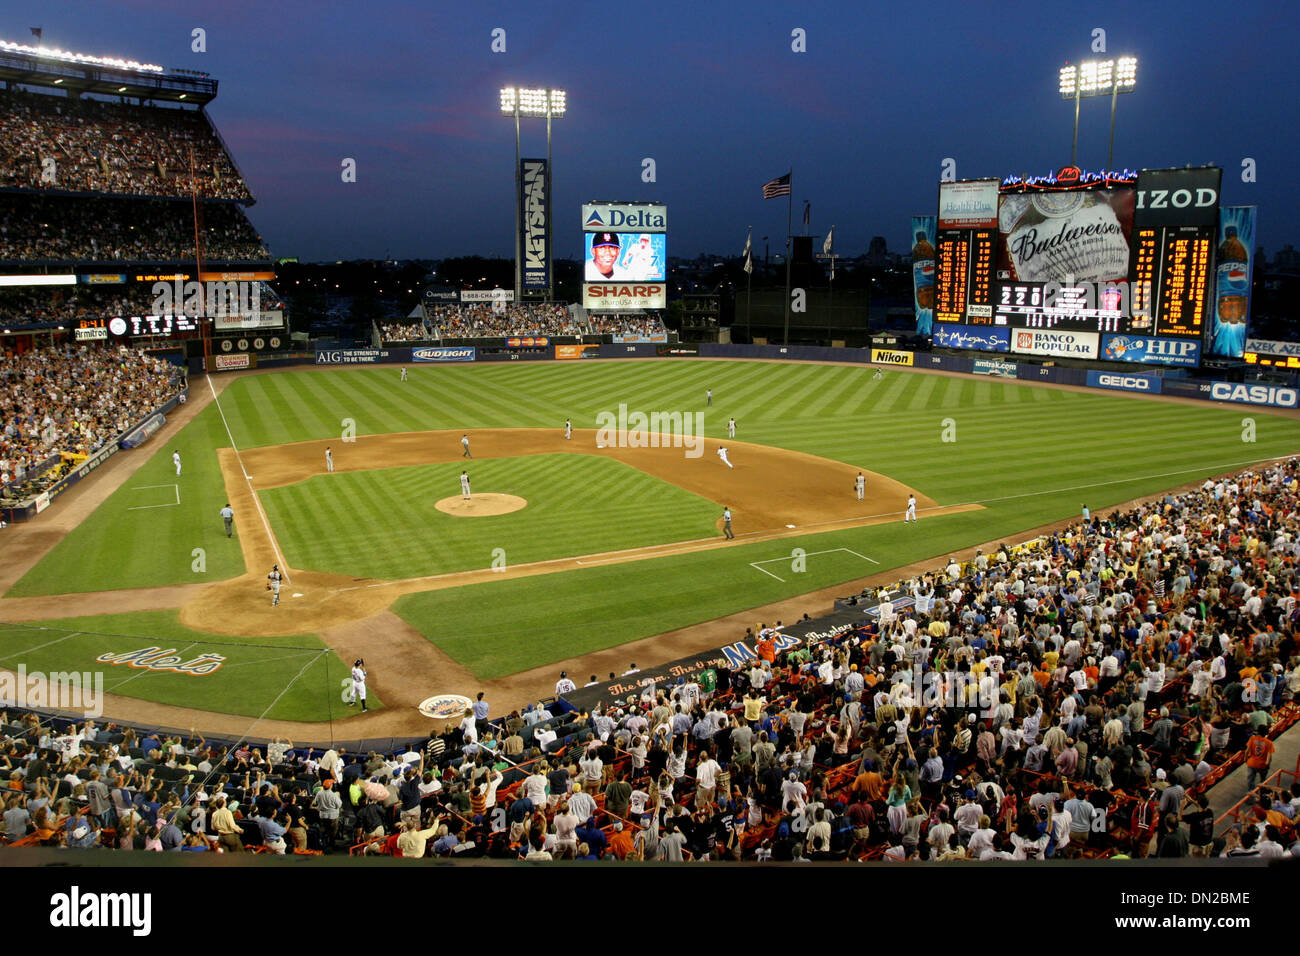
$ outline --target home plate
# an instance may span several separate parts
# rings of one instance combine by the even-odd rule
[[[785,526],[789,529],[793,529],[797,526],[793,524],[788,524]]]

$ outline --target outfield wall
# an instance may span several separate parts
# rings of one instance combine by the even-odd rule
[[[702,343],[651,343],[639,342],[574,345],[465,346],[457,345],[355,349],[317,349],[312,352],[255,357],[256,367],[405,365],[581,359],[631,359],[687,357],[828,362],[904,368],[920,368],[1113,391],[1172,395],[1225,404],[1238,404],[1290,409],[1300,408],[1300,387],[1267,383],[1246,383],[1190,377],[1187,369],[1163,369],[1144,364],[1117,370],[1071,367],[1029,362],[880,348],[850,348]]]

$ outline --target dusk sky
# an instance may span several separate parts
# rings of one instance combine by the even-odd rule
[[[883,235],[892,251],[908,251],[910,215],[935,213],[941,161],[954,158],[958,179],[1048,172],[1069,162],[1073,107],[1056,92],[1059,67],[1091,56],[1094,28],[1105,29],[1106,55],[1139,57],[1137,91],[1119,97],[1114,166],[1133,169],[1213,163],[1224,167],[1223,203],[1259,205],[1259,242],[1269,254],[1300,237],[1300,194],[1290,164],[1300,145],[1295,62],[1300,45],[1300,13],[1288,2],[902,4],[679,2],[448,3],[443,0],[374,0],[368,3],[147,0],[9,0],[0,11],[0,39],[31,43],[30,27],[43,27],[45,45],[208,72],[221,82],[211,114],[259,202],[248,214],[275,254],[307,260],[512,255],[514,124],[498,111],[501,86],[551,86],[567,90],[569,114],[554,123],[555,255],[576,258],[581,247],[580,202],[594,200],[661,201],[669,206],[668,254],[740,253],[748,225],[778,252],[786,223],[786,200],[761,200],[760,185],[794,167],[795,232],[805,198],[812,203],[812,234],[836,225],[836,252],[860,255],[873,235]],[[1083,100],[1078,165],[1096,171],[1106,160],[1110,98]],[[523,156],[545,156],[545,121],[523,121]],[[191,30],[205,29],[207,53],[191,53]],[[343,158],[356,158],[357,182],[340,181]],[[491,52],[493,29],[506,30],[506,53]],[[642,159],[655,159],[657,182],[642,182]],[[1242,160],[1256,163],[1257,183],[1242,183]],[[795,28],[806,31],[806,53],[790,49]]]

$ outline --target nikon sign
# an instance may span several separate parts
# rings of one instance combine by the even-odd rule
[[[547,289],[549,285],[549,257],[548,252],[549,234],[548,174],[547,159],[521,159],[520,229],[522,285],[524,289]]]

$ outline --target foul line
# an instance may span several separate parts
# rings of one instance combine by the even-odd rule
[[[0,661],[26,654],[48,647],[84,633],[81,631],[74,631],[58,639],[34,647],[26,648],[16,652],[0,657]],[[45,631],[48,628],[38,628]]]
[[[840,552],[848,553],[879,566],[880,562],[847,548],[837,548],[814,552],[805,553],[802,557],[807,557]],[[768,563],[789,561],[794,556],[782,556],[777,558],[767,559],[749,563],[751,567],[784,583],[785,580],[759,566]]]
[[[287,565],[279,549],[278,544],[251,480],[242,461],[242,457],[235,442],[209,374],[205,374],[216,406],[221,417],[233,450],[236,455],[238,463],[272,546],[277,562],[281,567],[281,572],[284,584],[291,580],[287,570]]]
[[[139,486],[131,490],[146,490],[170,487],[174,489],[176,500],[174,503],[166,503],[148,506],[138,506],[130,507],[125,510],[146,510],[155,508],[179,506],[180,502],[179,489],[176,483],[150,486]]]

